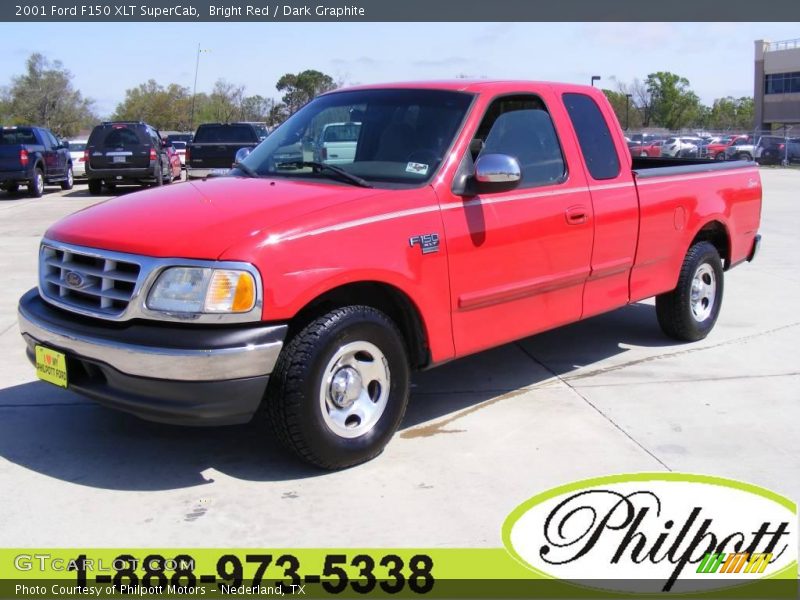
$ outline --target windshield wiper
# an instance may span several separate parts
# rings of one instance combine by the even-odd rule
[[[232,167],[240,170],[244,173],[249,177],[257,178],[261,177],[258,173],[248,166],[240,162],[234,162]]]
[[[373,187],[370,183],[362,178],[350,173],[343,169],[325,163],[314,161],[289,161],[276,164],[277,168],[286,167],[297,167],[295,168],[310,167],[320,173],[328,172],[334,174],[355,185],[367,188]]]

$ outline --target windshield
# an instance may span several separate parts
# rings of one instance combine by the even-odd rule
[[[453,91],[404,89],[382,89],[338,92],[319,97],[292,116],[241,162],[257,175],[294,177],[305,179],[320,179],[325,173],[301,162],[315,162],[334,165],[371,183],[419,184],[429,180],[442,161],[455,136],[472,100],[472,95]],[[233,169],[232,175],[240,174],[241,170]]]

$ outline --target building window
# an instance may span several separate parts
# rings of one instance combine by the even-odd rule
[[[789,73],[769,74],[765,76],[765,94],[800,93],[800,72],[793,72]]]

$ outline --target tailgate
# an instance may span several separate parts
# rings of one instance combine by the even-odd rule
[[[236,152],[241,148],[246,147],[254,148],[254,144],[242,143],[231,144],[199,143],[199,144],[189,144],[189,166],[196,168],[230,168],[234,161]]]
[[[19,170],[23,168],[18,157],[23,146],[17,145],[0,145],[0,171],[12,171]]]

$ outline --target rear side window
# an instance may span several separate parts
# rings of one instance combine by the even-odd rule
[[[210,143],[217,142],[221,143],[234,142],[257,142],[258,140],[254,128],[247,125],[204,125],[199,127],[194,140],[195,143]]]
[[[563,96],[566,107],[577,135],[579,143],[589,171],[593,178],[597,180],[613,179],[620,174],[620,165],[616,150],[607,123],[595,101],[587,95],[574,93],[568,93]]]
[[[559,141],[550,116],[540,98],[530,95],[516,95],[498,98],[489,106],[470,146],[474,160],[482,154],[500,153],[514,157],[519,163],[521,170],[520,188],[526,188],[563,183],[566,169]]]

